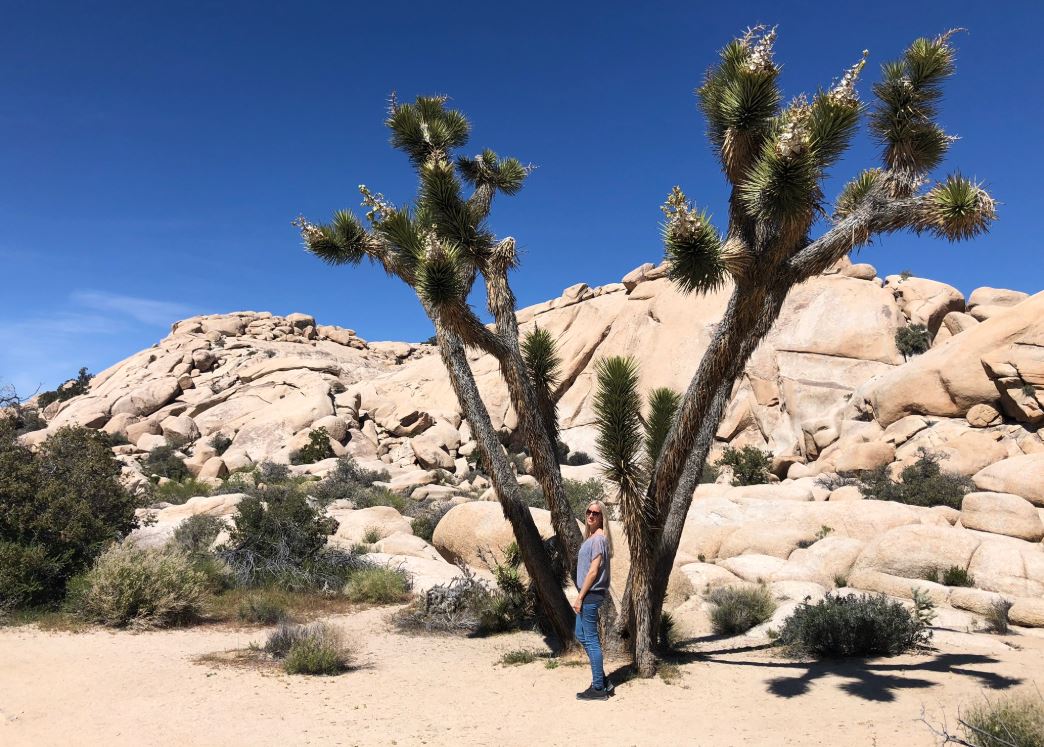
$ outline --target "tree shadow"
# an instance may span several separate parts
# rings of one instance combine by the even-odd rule
[[[867,701],[890,702],[895,700],[897,691],[905,689],[924,689],[940,685],[939,681],[917,676],[917,673],[942,673],[977,679],[979,687],[995,690],[1008,689],[1023,682],[1022,678],[1012,677],[980,668],[1001,662],[997,658],[979,654],[937,654],[924,661],[905,663],[893,663],[879,659],[841,659],[808,661],[792,660],[740,660],[720,657],[772,648],[771,643],[707,651],[681,651],[671,658],[678,662],[692,662],[717,663],[729,666],[743,666],[798,671],[797,676],[781,676],[770,679],[767,685],[768,692],[781,698],[792,698],[806,694],[814,682],[830,676],[847,680],[838,686],[846,693]]]

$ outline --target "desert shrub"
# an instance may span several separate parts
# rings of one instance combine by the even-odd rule
[[[362,541],[368,544],[374,544],[378,542],[382,539],[381,528],[374,526],[369,526],[364,531]]]
[[[430,543],[432,541],[434,531],[442,517],[452,508],[454,504],[448,503],[444,503],[433,509],[429,508],[416,516],[411,520],[411,528],[414,535],[419,537]]]
[[[311,464],[335,456],[330,441],[329,435],[325,427],[320,427],[311,431],[309,435],[309,442],[299,450],[292,453],[290,459],[291,464]]]
[[[192,477],[188,477],[177,481],[173,480],[155,486],[152,491],[152,497],[154,501],[175,504],[182,504],[194,497],[211,495],[212,489],[209,484]]]
[[[71,601],[72,607],[87,620],[109,626],[144,628],[163,627],[190,621],[199,616],[205,596],[205,577],[193,568],[185,554],[152,549],[140,549],[131,545],[115,545],[100,556],[93,567],[85,574]]]
[[[285,671],[292,674],[334,675],[350,669],[354,656],[345,644],[339,630],[328,624],[319,622],[308,625],[282,624],[269,638],[263,649],[275,658],[282,660]]]
[[[1005,635],[1010,632],[1009,612],[1014,603],[1005,599],[1000,599],[992,604],[988,609],[984,616],[987,631],[994,633]]]
[[[926,352],[931,346],[931,334],[925,325],[919,324],[914,324],[897,329],[895,336],[895,342],[899,351],[906,358]]]
[[[177,481],[190,477],[190,473],[182,457],[177,454],[173,446],[166,444],[152,449],[142,463],[142,469],[146,474],[164,477]]]
[[[604,501],[606,498],[604,486],[601,480],[594,478],[583,481],[568,479],[563,480],[563,491],[574,515],[583,518],[585,509],[592,501],[599,500]]]
[[[269,625],[285,622],[288,618],[287,610],[280,602],[268,595],[262,594],[250,596],[242,600],[237,611],[237,616],[241,621],[251,623]]]
[[[1032,383],[1024,382],[1021,386],[1021,391],[1023,395],[1028,397],[1035,398],[1036,394],[1036,390]]]
[[[290,590],[340,590],[351,572],[368,564],[353,554],[326,546],[328,535],[336,531],[337,523],[310,504],[295,484],[276,484],[263,487],[239,502],[234,526],[230,529],[228,542],[217,550],[217,555],[228,565],[237,584],[243,586],[275,585]]]
[[[309,492],[320,505],[326,506],[336,500],[350,500],[358,509],[378,505],[391,505],[401,512],[405,509],[405,501],[402,497],[373,484],[378,481],[389,481],[390,475],[385,471],[376,471],[364,469],[350,455],[338,459],[336,466],[324,479],[311,486]]]
[[[711,621],[714,632],[719,635],[736,635],[747,631],[756,626],[769,620],[776,609],[776,603],[768,589],[763,584],[752,587],[720,587],[712,590],[706,599],[715,606],[711,613]]]
[[[480,628],[479,612],[488,605],[491,594],[490,586],[481,579],[462,561],[458,566],[461,573],[447,584],[433,586],[424,595],[423,599],[405,609],[394,619],[400,628],[411,630],[419,629],[429,632],[456,633],[474,633]]]
[[[119,484],[121,465],[114,457],[102,433],[84,428],[61,428],[44,441],[36,453],[19,443],[10,424],[0,418],[0,581],[0,607],[27,606],[55,601],[62,596],[68,579],[87,569],[108,545],[129,533],[137,524],[134,512],[137,501]]]
[[[888,599],[883,595],[841,596],[829,595],[815,604],[802,603],[785,622],[776,640],[792,654],[822,657],[848,657],[893,656],[926,645],[932,636],[929,627],[932,611],[931,603],[924,597],[917,596],[915,613],[911,614],[902,603]]]
[[[291,474],[288,465],[274,462],[266,460],[257,465],[253,473],[255,485],[273,485],[285,483],[291,481]]]
[[[940,582],[946,586],[963,587],[974,587],[974,578],[965,568],[958,566],[950,566],[942,571],[940,575]]]
[[[421,344],[428,345],[437,345],[437,337],[435,334],[424,340]]]
[[[705,462],[701,470],[700,484],[710,484],[716,482],[718,475],[718,469],[712,464]]]
[[[939,455],[921,448],[917,461],[901,471],[898,481],[892,480],[886,467],[881,467],[865,472],[858,476],[840,476],[829,481],[820,481],[820,485],[839,487],[843,485],[856,485],[867,499],[886,500],[924,507],[942,505],[960,509],[964,495],[974,489],[974,484],[970,478],[959,474],[944,472],[941,468]]]
[[[726,466],[731,467],[733,471],[732,485],[742,486],[768,483],[770,477],[771,455],[753,446],[745,446],[740,449],[725,447],[721,457],[715,462],[715,466],[719,468]]]
[[[576,451],[570,453],[565,460],[565,464],[572,466],[580,466],[590,464],[594,461],[590,455],[583,451]]]
[[[976,747],[1044,747],[1044,700],[1038,691],[1034,693],[1017,693],[1000,697],[991,702],[988,698],[982,703],[966,710],[961,720],[967,742]]]
[[[505,653],[499,660],[500,664],[506,666],[517,666],[531,663],[535,661],[539,658],[539,654],[529,649],[515,649]]]
[[[68,380],[55,390],[42,392],[37,398],[37,404],[42,410],[52,403],[64,401],[89,391],[90,381],[93,377],[86,367],[82,367],[75,379]]]
[[[217,455],[220,456],[224,454],[231,445],[234,439],[221,432],[217,432],[210,438],[208,442],[211,447],[215,449]]]
[[[386,567],[372,567],[356,571],[350,575],[345,590],[345,594],[351,602],[375,604],[392,604],[402,602],[408,598],[411,585],[410,577],[404,570]]]
[[[188,554],[200,554],[209,552],[214,542],[223,529],[227,529],[227,524],[220,518],[204,514],[196,514],[185,519],[176,527],[172,537],[172,543],[178,549]]]
[[[529,507],[547,509],[548,506],[541,488],[527,485],[521,485],[519,486],[522,501]]]
[[[904,281],[908,279],[913,276],[912,270],[904,269],[899,273],[900,279]]]

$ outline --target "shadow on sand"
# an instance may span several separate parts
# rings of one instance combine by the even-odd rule
[[[985,667],[1001,662],[996,658],[982,654],[928,653],[922,661],[894,663],[887,659],[839,659],[810,661],[781,658],[767,659],[742,659],[734,656],[774,648],[772,643],[710,650],[691,651],[681,647],[665,659],[666,663],[682,664],[699,662],[729,667],[734,666],[755,667],[778,671],[782,674],[767,681],[767,692],[782,698],[792,698],[806,694],[815,681],[831,677],[845,680],[838,686],[848,694],[869,701],[890,702],[896,699],[896,691],[907,689],[924,689],[941,685],[941,679],[927,679],[918,673],[934,673],[974,678],[980,687],[995,690],[1003,690],[1019,684],[1024,680],[989,671]],[[609,673],[615,684],[625,682],[635,677],[632,667],[628,665]],[[683,645],[721,640],[712,636],[685,641]]]

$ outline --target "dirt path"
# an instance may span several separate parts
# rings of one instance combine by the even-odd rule
[[[0,744],[6,745],[438,745],[574,745],[593,728],[606,745],[932,745],[936,741],[919,720],[923,705],[934,720],[954,719],[958,706],[1018,684],[1031,685],[1044,669],[1044,640],[1024,637],[1011,639],[1021,650],[988,640],[971,644],[952,635],[939,636],[939,653],[860,663],[803,664],[779,658],[768,650],[718,642],[694,643],[675,685],[659,680],[624,682],[611,702],[577,702],[573,695],[588,684],[587,668],[569,666],[547,669],[542,661],[510,668],[495,664],[502,654],[516,648],[543,648],[539,637],[529,632],[480,640],[403,636],[389,629],[386,608],[333,618],[359,646],[363,668],[335,678],[292,677],[277,671],[198,662],[198,657],[263,641],[265,631],[204,628],[142,634],[120,632],[50,633],[31,628],[0,629]]]

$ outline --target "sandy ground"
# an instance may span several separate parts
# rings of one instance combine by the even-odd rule
[[[933,721],[953,723],[958,707],[1013,687],[1031,686],[1044,669],[1044,640],[1022,636],[999,640],[939,633],[937,653],[866,662],[810,664],[780,658],[770,650],[733,641],[691,641],[674,685],[659,679],[620,683],[617,696],[608,702],[579,702],[573,696],[590,682],[587,668],[564,666],[548,670],[542,661],[510,668],[496,664],[503,652],[519,648],[543,648],[539,635],[522,633],[481,640],[400,635],[389,626],[387,607],[332,618],[360,648],[362,668],[334,678],[290,676],[273,669],[235,667],[198,660],[203,655],[240,648],[266,637],[263,629],[200,628],[141,634],[95,630],[82,633],[43,632],[31,627],[0,629],[0,745],[19,745],[530,745],[592,743],[611,745],[932,745],[938,742],[919,720],[923,706]]]

